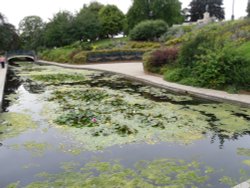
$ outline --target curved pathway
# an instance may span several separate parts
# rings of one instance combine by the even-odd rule
[[[216,90],[200,88],[173,83],[165,81],[162,77],[145,73],[141,62],[125,63],[113,63],[91,64],[82,65],[62,64],[58,63],[39,60],[38,62],[40,63],[54,65],[67,68],[84,69],[103,71],[111,72],[120,74],[128,78],[133,79],[152,85],[167,89],[171,91],[177,92],[183,94],[187,94],[201,98],[222,102],[227,102],[247,107],[250,107],[250,95],[240,94],[230,94],[226,92]]]

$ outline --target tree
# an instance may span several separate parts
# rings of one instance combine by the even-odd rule
[[[123,29],[125,17],[121,10],[118,9],[117,6],[113,5],[107,5],[100,10],[99,15],[99,19],[101,24],[102,30],[102,34],[106,37],[113,36],[118,34],[123,31]]]
[[[15,28],[12,24],[7,23],[3,14],[0,13],[0,53],[3,53],[5,51],[17,49],[19,46],[19,37]]]
[[[96,2],[94,2],[89,5],[89,6],[84,5],[84,6],[76,16],[73,26],[74,30],[73,33],[75,40],[85,40],[83,41],[90,40],[94,40],[99,37],[99,36],[101,32],[101,24],[99,20],[98,14],[101,9],[104,6],[101,4]]]
[[[247,9],[247,13],[248,13],[247,17],[250,17],[250,1],[248,1]]]
[[[224,19],[225,18],[225,14],[223,6],[223,0],[192,0],[189,6],[191,7],[190,10],[190,17],[191,17],[190,21],[194,22],[198,20],[199,19],[203,19],[203,14],[205,13],[206,9],[206,7],[208,7],[208,11],[210,14],[210,16],[213,16],[220,20]]]
[[[19,25],[19,29],[20,37],[22,43],[22,47],[25,49],[36,49],[40,46],[42,45],[42,41],[43,39],[42,35],[44,27],[45,24],[43,23],[42,19],[38,16],[28,16],[26,17],[20,21]]]
[[[2,25],[5,21],[4,15],[1,13],[0,14],[0,25]]]
[[[156,20],[159,19],[164,20],[167,24],[171,26],[175,23],[179,23],[183,21],[183,19],[181,15],[181,3],[177,0],[133,0],[133,4],[132,5],[128,11],[127,15],[128,25],[129,29],[131,29],[140,22],[144,20],[152,19]]]
[[[72,27],[73,17],[70,12],[64,11],[63,12],[59,12],[55,15],[54,16],[50,22],[46,24],[45,29],[44,38],[45,36],[45,43],[47,47],[59,47],[63,46],[68,45],[74,41],[74,39],[72,35]]]

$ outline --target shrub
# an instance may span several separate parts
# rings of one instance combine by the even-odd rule
[[[216,32],[212,31],[211,31],[204,34],[203,32],[199,32],[195,37],[191,38],[186,42],[182,45],[182,47],[180,51],[180,57],[179,61],[182,65],[187,66],[193,66],[194,62],[196,62],[198,56],[203,55],[205,52],[206,54],[206,49],[216,49],[220,47],[218,46],[216,46]]]
[[[138,42],[138,41],[136,42],[132,41],[134,42],[129,42],[126,46],[126,47],[134,49],[151,49],[158,48],[160,47],[160,43],[156,42]]]
[[[144,61],[144,69],[147,71],[156,73],[160,73],[161,68],[166,65],[173,64],[177,59],[179,50],[176,48],[167,48],[163,49],[159,49],[149,53],[147,53],[143,59]]]
[[[143,21],[138,24],[131,30],[129,35],[131,39],[131,40],[142,41],[154,41],[167,31],[168,27],[168,25],[162,20],[146,20],[148,21]]]
[[[81,42],[80,45],[81,49],[85,51],[91,51],[93,48],[90,42]]]
[[[194,29],[194,26],[192,25],[188,25],[186,26],[175,26],[168,29],[168,31],[161,36],[160,39],[163,42],[168,42],[166,41],[170,40],[182,37],[184,35],[187,33],[191,33]]]
[[[86,63],[87,59],[87,53],[83,51],[82,51],[78,53],[74,56],[73,55],[72,62],[76,64],[81,64]]]
[[[164,69],[164,79],[168,81],[176,82],[180,81],[183,77],[183,69],[174,67],[173,68],[168,66]]]

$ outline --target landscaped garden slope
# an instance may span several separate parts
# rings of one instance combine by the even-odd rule
[[[244,20],[214,23],[206,26],[182,26],[171,28],[163,37],[165,40],[166,47],[149,53],[144,56],[144,67],[147,71],[159,73],[162,73],[167,81],[177,82],[182,84],[205,87],[209,88],[224,89],[234,92],[241,89],[250,90],[250,57],[249,53],[250,45],[250,19]]]
[[[115,38],[113,39],[106,39],[97,41],[92,43],[90,42],[77,42],[71,45],[59,48],[51,49],[46,50],[39,54],[39,57],[44,60],[53,61],[63,63],[83,64],[87,62],[100,62],[119,61],[124,60],[128,61],[135,60],[141,60],[144,53],[149,50],[160,47],[160,43],[156,42],[141,42],[129,41],[128,38]]]

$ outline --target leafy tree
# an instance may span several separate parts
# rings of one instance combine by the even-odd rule
[[[54,16],[50,22],[46,24],[44,36],[45,38],[45,43],[47,47],[59,47],[67,45],[73,42],[74,40],[72,33],[74,28],[72,27],[73,17],[70,12],[64,11],[63,12],[59,12],[55,15]]]
[[[248,1],[247,12],[248,13],[247,17],[250,17],[250,1]]]
[[[2,25],[5,21],[4,15],[1,13],[0,14],[0,25]]]
[[[42,39],[43,39],[42,35],[44,27],[44,24],[42,20],[39,16],[28,16],[26,17],[20,21],[19,25],[19,29],[20,37],[22,43],[22,47],[25,49],[36,49],[40,46],[42,45]]]
[[[133,4],[132,5],[128,11],[127,15],[128,25],[129,29],[131,29],[140,22],[144,20],[153,19],[155,20],[158,19],[164,20],[168,25],[173,25],[171,24],[182,22],[183,20],[182,16],[181,15],[181,3],[177,0],[133,0]]]
[[[0,13],[0,53],[3,53],[5,51],[17,49],[19,46],[19,37],[15,28],[12,24],[7,23],[3,14]]]
[[[73,25],[74,31],[73,30],[75,40],[83,40],[85,41],[89,39],[92,40],[94,40],[99,37],[101,30],[101,24],[99,20],[98,15],[99,12],[103,6],[103,5],[96,2],[92,2],[89,6],[84,5],[84,6],[76,16],[75,20]]]
[[[190,10],[190,17],[191,17],[190,21],[194,21],[194,22],[198,20],[203,18],[203,14],[205,13],[207,5],[208,7],[208,11],[210,14],[210,16],[213,16],[220,20],[224,19],[225,18],[225,14],[223,6],[223,0],[192,0],[189,6],[191,7]]]
[[[107,5],[100,10],[99,15],[99,19],[101,23],[102,30],[102,34],[106,37],[117,35],[119,33],[123,31],[123,29],[125,17],[121,10],[118,9],[117,6],[113,5]]]

